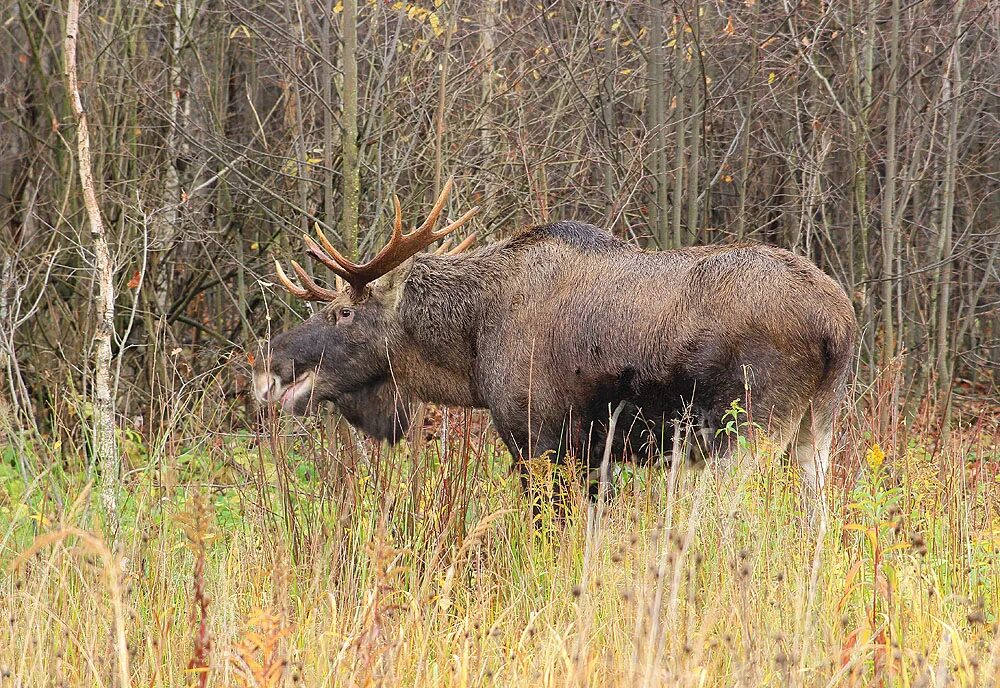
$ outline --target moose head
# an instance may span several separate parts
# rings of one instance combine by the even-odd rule
[[[295,284],[275,260],[276,278],[292,295],[302,299],[326,304],[324,308],[296,327],[274,338],[254,368],[254,393],[261,402],[279,402],[283,410],[301,416],[325,401],[333,402],[349,421],[378,439],[399,439],[406,427],[406,405],[395,386],[387,343],[398,337],[401,326],[396,314],[401,286],[408,273],[414,256],[433,243],[449,236],[479,211],[475,207],[442,229],[434,230],[454,183],[449,179],[424,222],[410,233],[404,233],[400,200],[394,196],[395,218],[391,239],[371,260],[362,264],[351,262],[333,247],[322,231],[317,230],[318,242],[306,235],[307,254],[334,272],[338,279],[335,291],[318,285],[296,261],[290,263],[302,286]],[[452,249],[446,242],[434,253],[439,256],[460,254],[476,240],[474,233]]]

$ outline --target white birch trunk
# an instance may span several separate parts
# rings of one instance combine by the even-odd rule
[[[113,542],[117,538],[118,524],[118,487],[120,467],[115,434],[114,402],[112,394],[112,338],[114,334],[114,315],[113,268],[107,238],[96,195],[92,170],[88,122],[79,91],[77,71],[77,41],[79,22],[79,0],[68,0],[65,40],[65,73],[71,105],[77,128],[77,150],[79,175],[96,261],[95,266],[98,289],[96,304],[97,320],[94,338],[95,344],[93,422],[93,442],[94,458],[101,471],[100,493],[107,520],[107,529]]]

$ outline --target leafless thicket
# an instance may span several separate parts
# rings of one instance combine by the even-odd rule
[[[201,384],[238,397],[252,344],[271,326],[296,320],[306,305],[288,302],[272,286],[271,257],[285,257],[314,225],[362,255],[385,239],[392,191],[415,218],[451,173],[459,177],[449,214],[480,204],[476,231],[499,237],[535,221],[574,219],[601,225],[642,244],[662,247],[743,239],[774,243],[809,256],[849,289],[862,327],[862,381],[891,361],[902,360],[905,400],[995,396],[995,368],[1000,359],[1000,78],[1000,4],[978,0],[847,0],[843,2],[519,2],[484,0],[462,2],[177,0],[153,3],[110,1],[83,4],[79,36],[79,86],[90,124],[93,171],[110,246],[117,303],[112,344],[117,409],[125,422],[160,423],[175,392]],[[92,412],[94,334],[100,322],[96,260],[78,173],[74,116],[63,75],[66,8],[59,3],[10,1],[0,17],[0,220],[4,227],[0,305],[0,349],[6,417],[54,428],[74,427]]]

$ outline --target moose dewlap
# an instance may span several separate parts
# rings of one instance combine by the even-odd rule
[[[301,414],[323,401],[332,401],[353,424],[374,437],[396,441],[407,430],[406,403],[415,400],[486,409],[518,465],[532,456],[573,457],[595,469],[603,456],[610,410],[625,402],[612,445],[617,458],[643,444],[667,452],[674,420],[688,412],[701,428],[707,452],[725,452],[727,444],[715,435],[734,399],[746,403],[749,388],[755,422],[803,468],[806,483],[819,487],[828,467],[834,417],[850,372],[856,329],[853,309],[843,290],[811,262],[782,249],[761,245],[705,246],[658,252],[641,250],[591,225],[563,222],[533,227],[515,237],[470,250],[431,254],[420,251],[467,222],[475,208],[441,231],[433,230],[451,187],[450,180],[422,226],[404,235],[398,200],[393,238],[373,259],[362,266],[344,259],[320,233],[320,244],[307,239],[308,252],[348,284],[336,291],[318,286],[296,262],[292,264],[302,286],[295,285],[278,266],[278,279],[295,296],[328,303],[322,311],[272,340],[257,362],[254,388],[261,402],[278,402],[289,412]]]

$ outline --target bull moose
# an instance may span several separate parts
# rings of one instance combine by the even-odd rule
[[[486,409],[517,464],[550,451],[553,457],[577,456],[583,465],[596,469],[604,451],[609,410],[622,402],[633,417],[612,440],[619,451],[639,418],[652,437],[671,434],[672,421],[687,412],[698,421],[711,451],[724,452],[716,433],[733,401],[751,393],[755,420],[767,429],[769,438],[803,468],[804,483],[819,488],[829,465],[833,422],[851,367],[856,328],[852,306],[841,287],[811,262],[786,250],[764,245],[701,246],[667,251],[644,251],[598,228],[578,222],[559,222],[532,227],[513,237],[456,254],[420,253],[425,248],[455,231],[475,214],[475,208],[440,230],[434,230],[453,184],[449,179],[422,226],[405,234],[397,198],[392,239],[364,265],[349,261],[318,231],[318,243],[306,236],[307,253],[347,283],[337,290],[320,286],[293,260],[298,285],[276,264],[277,279],[294,296],[327,304],[319,313],[273,339],[255,366],[254,391],[261,402],[279,402],[286,411],[302,415],[322,401],[331,401],[359,428],[374,437],[396,441],[407,428],[406,403],[416,401]]]

